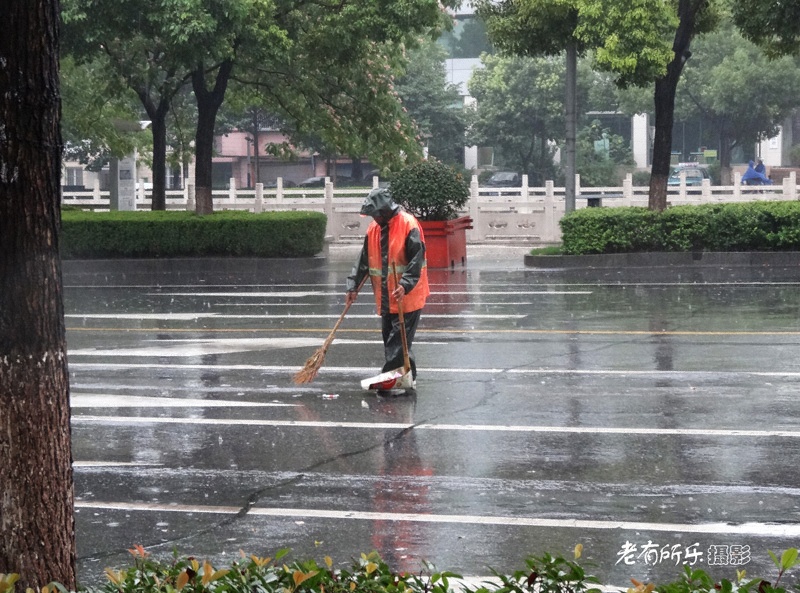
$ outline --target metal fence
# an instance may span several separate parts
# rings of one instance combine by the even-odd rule
[[[473,228],[468,231],[468,241],[474,243],[523,243],[536,245],[560,243],[560,228],[558,223],[565,211],[565,190],[549,181],[542,187],[529,187],[525,175],[521,187],[509,188],[481,187],[476,175],[470,183],[470,199],[462,214],[471,216]],[[370,219],[359,216],[361,203],[371,188],[335,188],[329,180],[323,188],[283,188],[280,179],[276,188],[264,188],[261,183],[254,189],[237,189],[232,179],[229,189],[212,191],[212,197],[215,210],[246,210],[254,212],[304,210],[318,211],[326,214],[328,240],[335,242],[353,242],[362,240]],[[795,174],[791,173],[780,185],[762,186],[748,186],[741,183],[739,174],[735,174],[734,185],[713,187],[707,179],[702,186],[686,186],[685,179],[668,190],[668,205],[717,203],[799,199]],[[578,175],[576,186],[576,207],[647,206],[649,187],[634,186],[630,174],[621,187],[603,187],[581,188]],[[62,203],[92,210],[109,210],[109,192],[95,189],[87,191],[62,191]],[[167,190],[166,205],[168,210],[195,210],[194,188],[190,185],[185,190]],[[151,195],[140,187],[135,201],[137,210],[150,210]],[[379,179],[373,178],[373,187],[378,187]]]

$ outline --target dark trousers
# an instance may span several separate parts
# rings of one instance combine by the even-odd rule
[[[397,314],[382,315],[382,334],[384,345],[386,363],[383,367],[382,373],[402,367],[404,363],[399,317]],[[411,348],[420,317],[421,309],[412,312],[404,313],[404,318],[409,355],[413,379],[416,379],[416,368],[415,359]]]

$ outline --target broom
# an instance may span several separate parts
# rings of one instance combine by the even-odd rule
[[[346,305],[334,327],[319,349],[316,350],[306,361],[302,369],[294,375],[293,380],[294,384],[306,384],[312,382],[316,377],[324,361],[327,351],[334,339],[335,334],[342,322],[352,303],[350,300]],[[367,278],[365,275],[355,292],[359,293]]]

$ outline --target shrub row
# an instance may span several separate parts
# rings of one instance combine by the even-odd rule
[[[524,568],[506,576],[494,570],[492,580],[473,586],[463,581],[457,573],[439,571],[427,562],[419,575],[394,572],[375,551],[353,560],[349,568],[334,569],[332,558],[325,557],[323,566],[312,560],[287,563],[280,561],[289,551],[285,549],[278,552],[274,559],[241,554],[241,559],[233,562],[229,568],[216,569],[207,561],[201,562],[192,557],[180,557],[174,552],[172,562],[163,562],[155,559],[139,544],[129,551],[133,557],[133,566],[120,570],[106,569],[107,583],[79,591],[91,593],[455,593],[601,593],[599,578],[586,573],[578,561],[582,552],[582,544],[575,546],[574,561],[548,554],[526,559]],[[658,585],[641,583],[631,578],[634,586],[627,593],[786,593],[786,586],[780,582],[798,562],[798,550],[790,547],[779,556],[769,551],[777,570],[777,576],[770,582],[760,577],[748,578],[745,571],[737,570],[733,580],[716,581],[703,569],[686,566],[678,580]],[[18,574],[0,574],[0,593],[13,593]],[[41,588],[40,593],[69,593],[62,584],[53,583]],[[26,593],[37,593],[29,588]]]
[[[65,210],[62,214],[61,253],[64,259],[123,258],[153,258],[207,256],[279,257],[307,257],[323,251],[326,223],[325,214],[305,211],[254,213],[233,211],[224,211],[204,216],[188,212],[92,212]]]
[[[561,219],[563,245],[562,252],[570,255],[643,252],[728,251],[779,251],[800,250],[800,202],[781,201],[670,207],[661,213],[638,207],[586,208],[570,213]]]

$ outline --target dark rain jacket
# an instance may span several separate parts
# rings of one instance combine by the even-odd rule
[[[385,190],[375,190],[370,193],[361,210],[361,214],[371,216],[380,229],[381,263],[380,279],[381,295],[379,314],[385,315],[390,313],[388,278],[391,272],[389,258],[389,221],[400,213],[400,206],[393,201],[389,192]],[[423,270],[426,266],[424,241],[419,229],[411,228],[405,238],[405,253],[407,262],[399,282],[408,294],[417,286],[423,276]],[[367,235],[359,257],[347,279],[346,288],[347,292],[356,290],[370,272],[369,234]],[[425,284],[424,289],[427,294],[427,278],[422,279]]]

